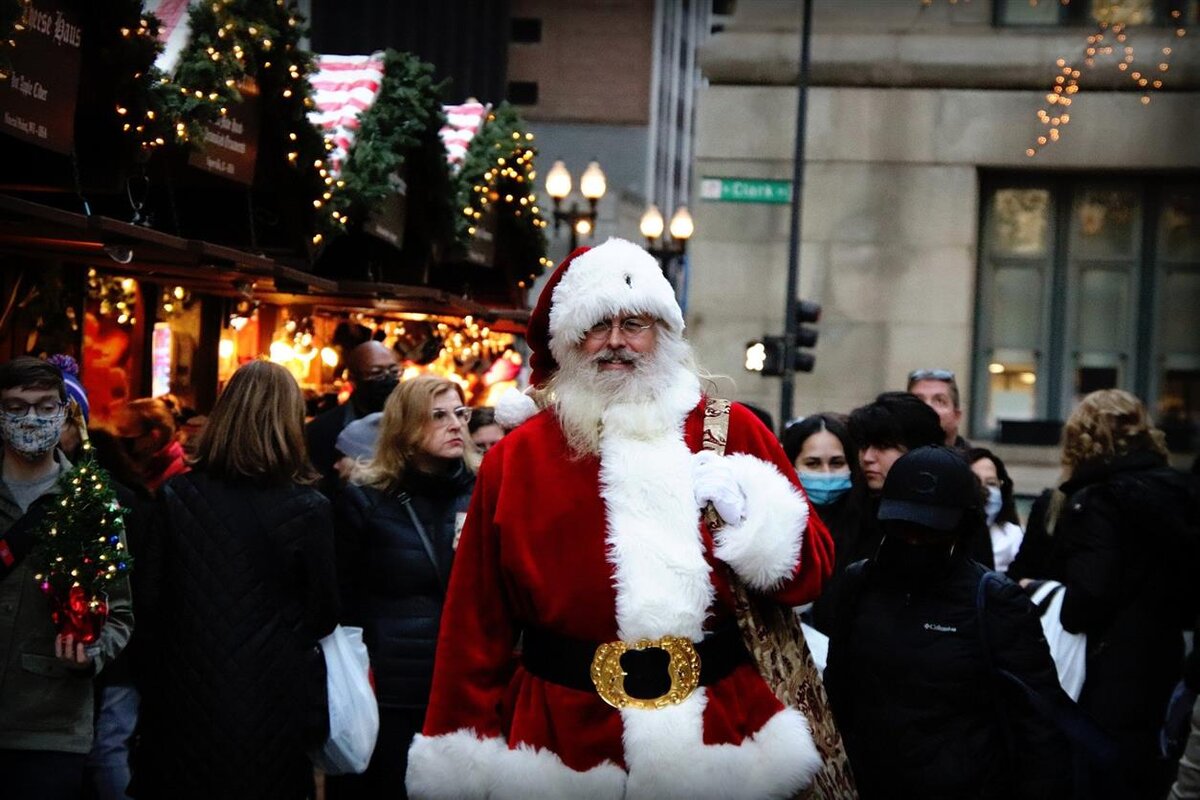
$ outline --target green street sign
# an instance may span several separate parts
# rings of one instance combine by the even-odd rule
[[[791,181],[785,180],[748,178],[704,177],[701,182],[700,193],[701,200],[720,202],[775,204],[787,204],[791,202]]]

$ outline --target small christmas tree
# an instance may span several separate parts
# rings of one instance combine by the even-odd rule
[[[31,556],[38,584],[50,601],[52,618],[60,634],[70,634],[79,642],[90,644],[97,640],[107,615],[107,587],[112,580],[125,580],[132,566],[132,558],[126,550],[124,540],[124,511],[118,504],[107,473],[97,465],[90,443],[85,440],[80,461],[59,478],[60,494],[47,511],[38,533],[38,542]]]

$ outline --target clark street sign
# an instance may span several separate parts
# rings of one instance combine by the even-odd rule
[[[791,180],[785,180],[748,178],[706,177],[701,180],[700,195],[702,200],[720,202],[754,203],[767,204],[787,204],[791,202]]]

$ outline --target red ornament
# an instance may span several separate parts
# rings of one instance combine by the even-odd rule
[[[51,585],[44,583],[42,587],[50,603],[52,620],[59,634],[72,636],[75,641],[88,645],[97,641],[107,617],[108,609],[105,599],[95,596],[89,597],[80,585],[71,586],[65,599]]]

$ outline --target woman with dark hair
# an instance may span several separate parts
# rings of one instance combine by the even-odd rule
[[[504,437],[505,433],[504,428],[496,421],[494,408],[489,406],[473,407],[468,427],[469,435],[477,450],[481,456]]]
[[[820,518],[827,525],[835,544],[835,576],[843,570],[857,551],[853,544],[859,532],[860,520],[867,504],[857,448],[850,435],[843,415],[825,412],[811,415],[789,424],[780,439],[788,459],[795,467],[801,483]],[[833,587],[833,580],[827,582],[812,610],[812,624],[819,630],[827,632],[830,625],[827,598]]]
[[[362,627],[372,663],[380,711],[380,733],[372,759],[364,775],[332,778],[327,782],[330,798],[404,798],[407,754],[413,736],[421,730],[430,693],[435,650],[446,589],[457,543],[474,486],[477,457],[466,431],[473,410],[465,406],[461,388],[447,379],[428,375],[401,382],[385,403],[373,459],[357,464],[337,503],[338,574],[342,589],[344,623]]]
[[[1023,534],[1015,505],[1012,481],[1002,460],[992,452],[984,448],[972,448],[967,453],[967,460],[986,494],[983,506],[992,544],[995,570],[1004,573],[1015,558],[1022,544]]]
[[[1064,505],[1055,530],[1050,576],[1066,586],[1060,621],[1069,632],[1087,634],[1087,659],[1079,706],[1114,737],[1121,751],[1112,773],[1091,773],[1081,789],[1087,797],[1162,797],[1167,793],[1174,766],[1160,757],[1158,736],[1173,688],[1182,675],[1183,630],[1194,623],[1196,611],[1196,527],[1200,509],[1195,479],[1168,466],[1163,433],[1154,427],[1141,400],[1121,390],[1101,390],[1087,395],[1066,422],[1063,435]]]
[[[138,559],[146,595],[138,630],[147,664],[139,752],[135,753],[133,790],[137,797],[299,799],[311,795],[313,770],[307,753],[328,735],[325,664],[318,642],[335,628],[338,613],[332,523],[328,501],[312,487],[318,477],[308,461],[303,434],[304,407],[300,389],[288,370],[266,361],[253,361],[236,370],[217,402],[197,445],[192,471],[169,480],[160,491],[157,524]]]

